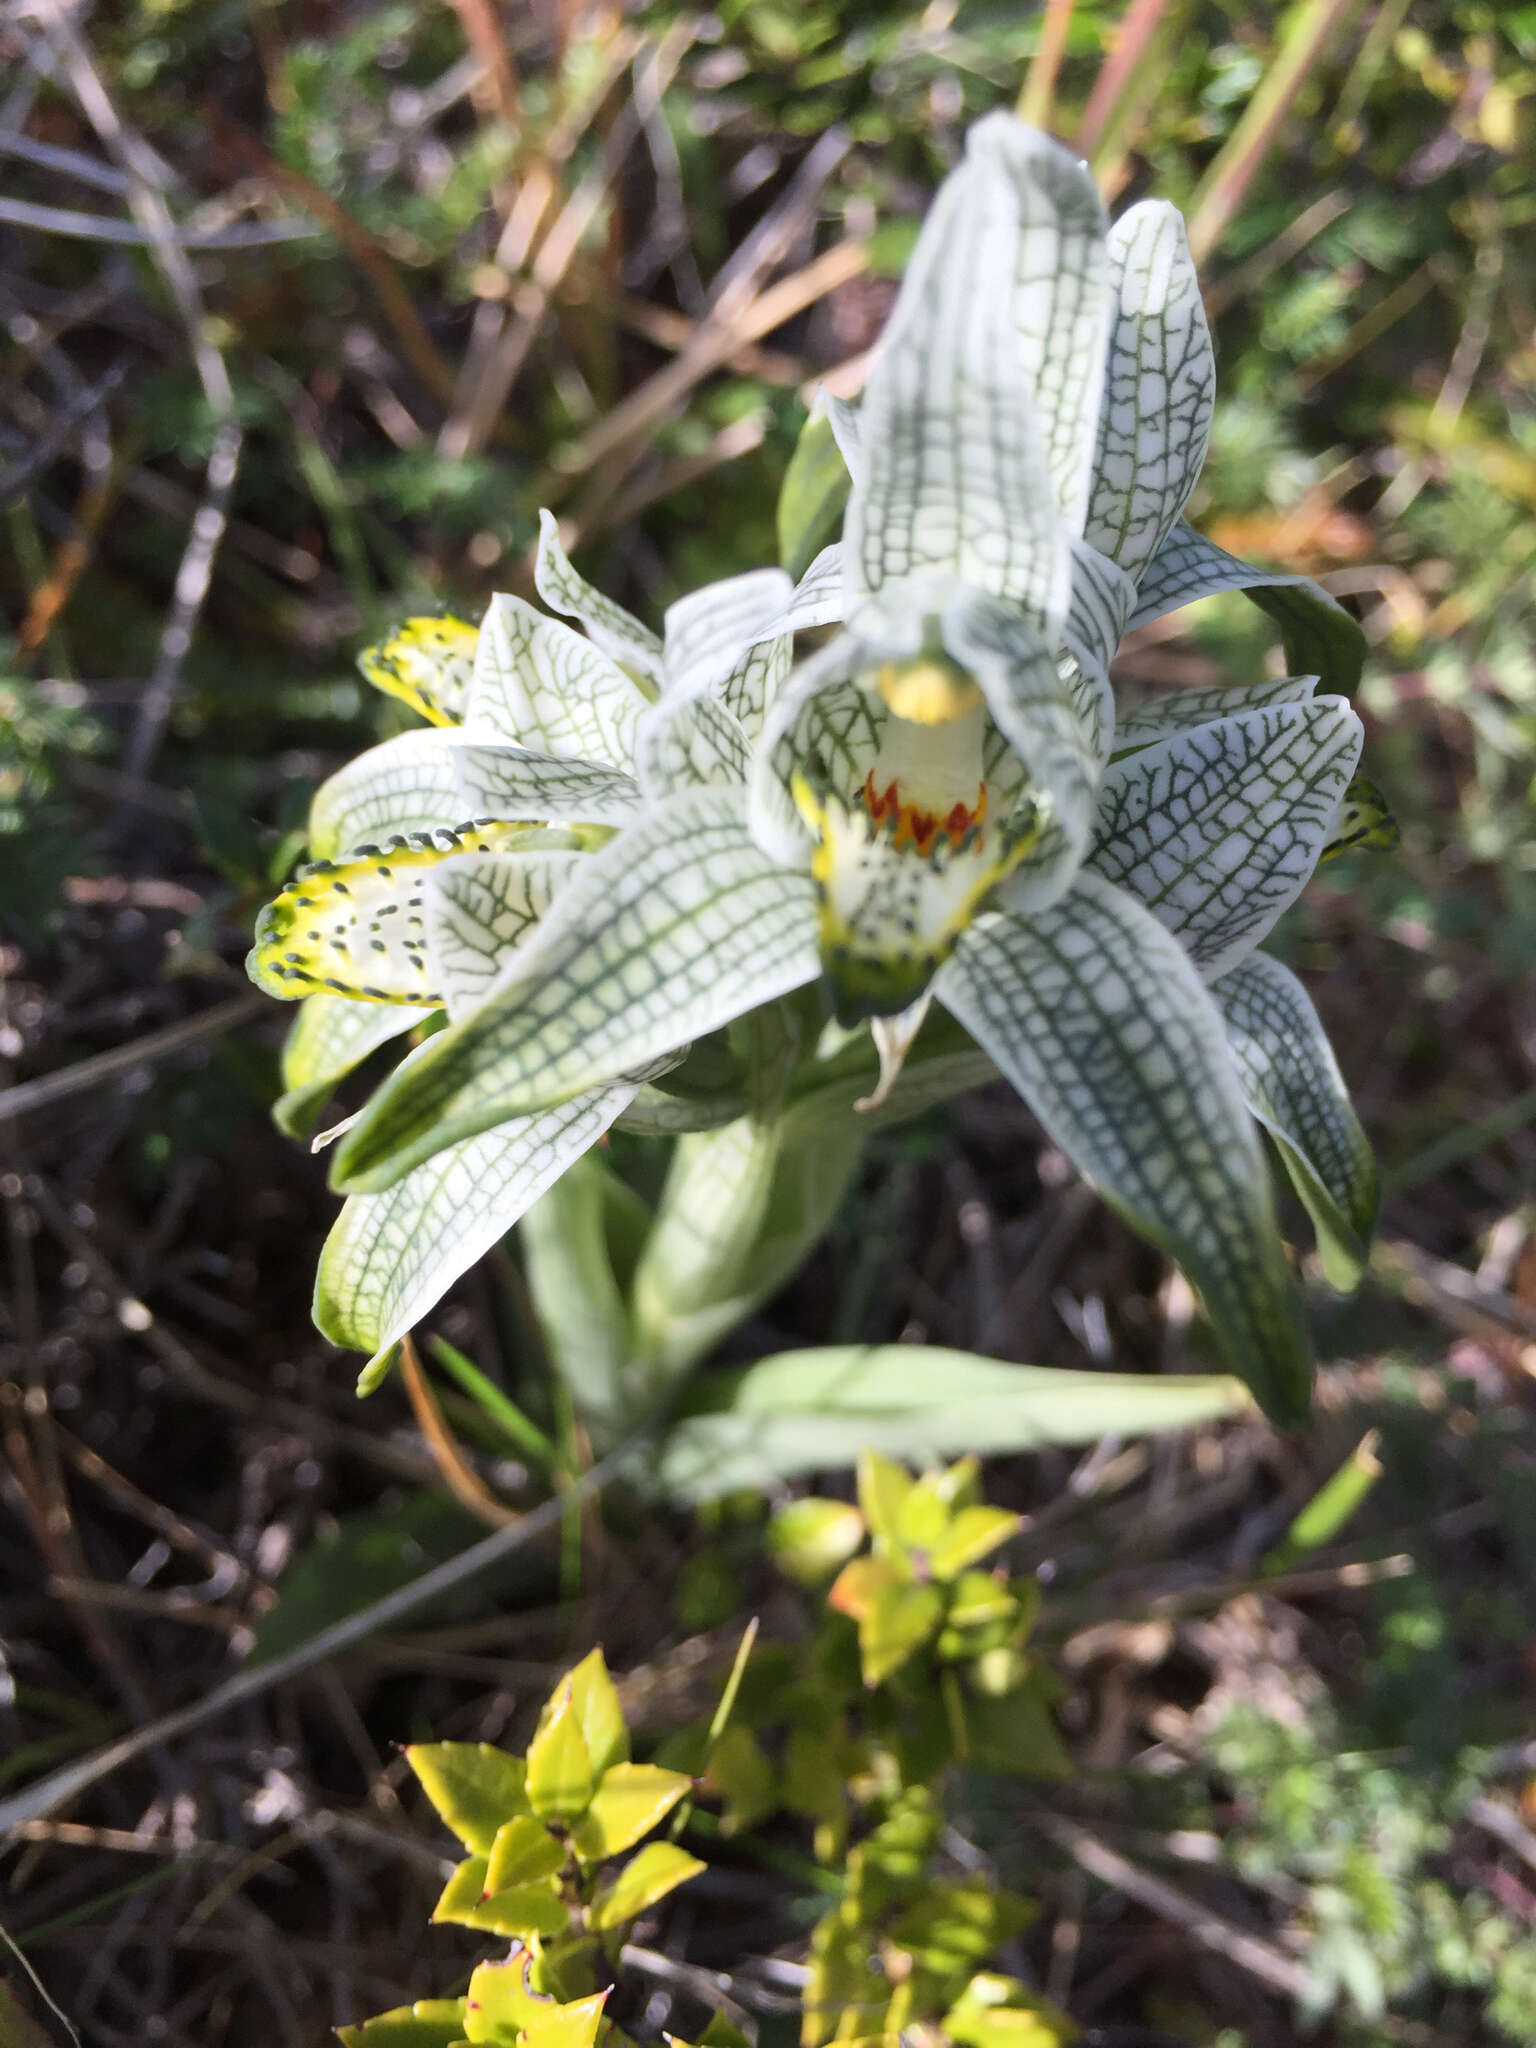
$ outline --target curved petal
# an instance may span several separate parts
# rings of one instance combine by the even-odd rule
[[[425,878],[421,908],[429,957],[450,1018],[455,1020],[476,1007],[507,968],[510,951],[527,938],[571,877],[583,853],[571,847],[538,846],[499,854],[467,855],[445,862]]]
[[[309,1136],[336,1085],[376,1049],[421,1023],[441,1016],[434,1008],[384,1005],[360,1001],[323,991],[304,998],[284,1043],[281,1064],[284,1092],[273,1106],[273,1119],[288,1136],[300,1138]]]
[[[791,580],[782,569],[768,568],[728,577],[690,592],[669,606],[664,617],[665,693],[694,694],[722,678],[763,630],[768,629],[790,602],[795,591]]]
[[[382,1086],[337,1151],[334,1179],[346,1191],[371,1191],[391,1185],[424,1157],[514,1115],[552,1106],[642,1065],[817,976],[815,894],[809,877],[786,873],[764,857],[747,832],[740,793],[695,789],[646,814],[601,851],[585,859],[533,936],[480,1007],[433,1040],[420,1057]]]
[[[1109,230],[1108,244],[1112,313],[1106,378],[1084,537],[1136,579],[1156,554],[1192,493],[1205,457],[1214,402],[1216,368],[1199,288],[1180,213],[1166,202],[1147,200],[1133,207]]]
[[[852,634],[841,634],[798,666],[770,709],[751,759],[748,778],[748,818],[753,837],[768,855],[786,865],[806,865],[812,842],[793,795],[794,780],[808,769],[846,793],[858,789],[877,753],[884,712],[879,700],[852,680],[858,669],[873,657]]]
[[[558,1107],[518,1119],[446,1147],[385,1192],[350,1196],[327,1238],[317,1271],[314,1310],[316,1325],[333,1343],[374,1354],[364,1376],[442,1297],[449,1287],[504,1235],[565,1170],[607,1130],[636,1092],[630,1083],[582,1096]]]
[[[435,726],[450,726],[462,721],[465,697],[475,662],[478,628],[449,615],[412,617],[402,622],[385,640],[362,651],[357,658],[360,671],[374,687],[401,700]]]
[[[549,510],[540,510],[540,539],[535,559],[535,581],[539,596],[550,609],[564,617],[577,619],[596,646],[629,669],[659,684],[663,676],[662,641],[624,608],[583,578],[569,561],[560,540],[558,521]]]
[[[455,770],[455,751],[462,741],[454,730],[409,731],[364,751],[320,785],[311,802],[308,831],[310,850],[315,859],[333,858],[344,849],[394,833],[406,833],[461,823],[466,814]]]
[[[1359,755],[1363,735],[1359,720],[1342,698],[1330,697],[1309,702],[1278,704],[1181,732],[1111,765],[1100,784],[1097,834],[1088,865],[1140,899],[1177,938],[1205,978],[1214,980],[1254,948],[1304,887],[1318,861]]]
[[[1176,1259],[1199,1290],[1233,1364],[1275,1420],[1292,1426],[1306,1415],[1311,1373],[1306,1338],[1275,1220],[1267,1171],[1215,1006],[1176,941],[1135,900],[1086,872],[1054,907],[1035,919],[987,913],[966,932],[935,983],[939,997],[1012,1081],[1055,1142],[1131,1225]]]
[[[1280,625],[1289,667],[1296,673],[1317,673],[1327,690],[1351,695],[1362,674],[1366,648],[1363,631],[1351,614],[1309,577],[1264,570],[1245,563],[1208,541],[1182,519],[1177,522],[1139,580],[1138,604],[1129,624],[1134,629],[1205,596],[1240,589]]]
[[[1210,989],[1225,1022],[1230,1046],[1252,1113],[1273,1137],[1294,1186],[1314,1222],[1325,1272],[1332,1286],[1351,1291],[1363,1276],[1378,1206],[1378,1188],[1372,1149],[1356,1116],[1331,1047],[1307,993],[1294,974],[1266,954],[1254,953]]]
[[[743,789],[749,772],[749,742],[733,712],[716,696],[700,692],[675,699],[667,694],[648,710],[640,726],[635,752],[635,771],[644,799],[659,801],[684,788],[708,786]]]
[[[1176,689],[1162,693],[1121,718],[1115,730],[1114,751],[1117,758],[1211,721],[1276,704],[1303,703],[1312,700],[1318,680],[1316,676],[1271,678],[1254,684],[1220,685]]]
[[[1042,165],[1058,148],[1003,116],[972,129],[964,162],[943,183],[929,211],[868,379],[861,410],[862,473],[849,501],[843,548],[851,600],[919,575],[939,576],[1024,604],[1039,615],[1051,638],[1066,608],[1071,574],[1048,444],[1020,337],[1023,328],[1035,344],[1051,334],[1058,287],[1065,308],[1090,257],[1079,237],[1069,237],[1057,213],[1057,193]],[[1080,371],[1087,376],[1103,352],[1098,337]],[[998,286],[1018,277],[1012,297]]]
[[[467,746],[460,742],[452,754],[460,814],[519,817],[531,822],[570,824],[622,824],[635,814],[641,802],[638,786],[631,775],[600,764],[554,757],[515,746]]]
[[[631,761],[635,730],[647,701],[631,678],[590,641],[516,597],[503,594],[493,598],[481,628],[473,675],[464,704],[465,737],[628,769]]]

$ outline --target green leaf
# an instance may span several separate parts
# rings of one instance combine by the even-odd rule
[[[490,1249],[607,1129],[633,1096],[633,1086],[626,1084],[585,1095],[552,1109],[516,1119],[445,1148],[382,1193],[350,1196],[325,1241],[316,1276],[314,1315],[317,1326],[333,1343],[382,1356],[439,1302],[452,1283]]]
[[[1379,1199],[1374,1154],[1357,1118],[1329,1042],[1305,989],[1289,970],[1266,955],[1254,953],[1214,984],[1211,991],[1225,1022],[1230,1046],[1251,1111],[1271,1134],[1297,1192],[1313,1220],[1326,1275],[1333,1286],[1347,1292],[1358,1285],[1368,1259]]]
[[[765,1547],[781,1569],[803,1586],[816,1586],[831,1578],[863,1542],[866,1524],[860,1510],[846,1501],[803,1498],[775,1511],[765,1538]]]
[[[948,1582],[1010,1539],[1020,1526],[1022,1518],[1008,1511],[984,1505],[964,1507],[954,1518],[929,1556],[929,1568],[939,1582]]]
[[[608,1768],[572,1836],[573,1848],[584,1861],[597,1861],[624,1851],[652,1830],[693,1786],[690,1776],[654,1765],[625,1762]]]
[[[1107,248],[1112,311],[1107,366],[1084,538],[1136,578],[1158,551],[1189,498],[1204,461],[1214,403],[1216,370],[1198,282],[1179,212],[1166,202],[1147,200],[1129,209],[1109,230]]]
[[[860,413],[861,473],[849,503],[843,545],[853,585],[870,594],[928,572],[1026,607],[1053,640],[1069,599],[1070,561],[1056,494],[1080,495],[1092,446],[1091,425],[1076,417],[1087,406],[1096,415],[1102,359],[1102,209],[1087,175],[1058,145],[1002,115],[972,127],[963,163],[944,181],[931,205],[868,379]],[[1069,336],[1084,345],[1055,352]]]
[[[904,1549],[902,1537],[903,1511],[916,1483],[911,1475],[892,1459],[871,1448],[861,1454],[857,1463],[857,1489],[860,1509],[872,1535],[889,1547]]]
[[[493,2048],[521,2048],[522,2043],[538,2042],[541,2048],[595,2048],[608,1991],[564,2003],[533,1991],[529,1983],[530,1957],[516,1953],[506,1961],[480,1963],[471,1976],[466,1999],[466,2037],[470,2042],[493,2044]]]
[[[494,1895],[516,1885],[533,1884],[557,1874],[565,1860],[564,1846],[530,1813],[520,1813],[503,1823],[496,1833],[488,1855],[484,1886],[487,1893]]]
[[[866,1687],[876,1687],[894,1673],[936,1633],[943,1617],[944,1599],[937,1586],[888,1584],[878,1588],[858,1624],[862,1673]]]
[[[1213,980],[1250,952],[1299,894],[1313,872],[1355,767],[1363,738],[1360,720],[1341,698],[1271,705],[1173,735],[1109,766],[1100,783],[1096,839],[1087,864],[1098,874],[1140,900],[1175,938],[1205,979]]]
[[[540,536],[535,563],[535,580],[539,596],[552,611],[579,620],[589,637],[600,649],[633,673],[659,683],[663,676],[662,644],[658,637],[610,598],[586,581],[571,565],[560,542],[558,522],[549,510],[540,510]]]
[[[309,846],[314,860],[331,859],[351,847],[398,833],[403,834],[461,823],[467,817],[454,765],[460,737],[453,731],[411,731],[364,751],[322,784],[312,799],[309,818]]]
[[[1325,691],[1351,695],[1360,680],[1367,649],[1363,631],[1352,615],[1308,577],[1264,570],[1242,562],[1211,543],[1180,519],[1140,579],[1138,606],[1129,623],[1134,629],[1198,599],[1227,590],[1241,590],[1280,624],[1289,669],[1296,674],[1317,674]]]
[[[1076,1768],[1056,1728],[1046,1693],[1034,1678],[996,1696],[966,1693],[964,1708],[969,1759],[977,1767],[1033,1779],[1063,1781],[1074,1777]]]
[[[602,1932],[622,1928],[673,1890],[705,1870],[708,1865],[673,1843],[659,1842],[649,1844],[626,1864],[611,1886],[600,1893],[591,1913],[591,1925]]]
[[[546,1704],[527,1754],[527,1800],[540,1819],[574,1820],[584,1812],[594,1792],[594,1772],[570,1678],[566,1679]]]
[[[997,1888],[989,1877],[978,1875],[954,1879],[936,1879],[923,1886],[919,1898],[893,1926],[890,1937],[893,1944],[909,1953],[915,1966],[945,1978],[963,1970],[967,1974],[984,1961],[1003,1943],[1017,1936],[1034,1916],[1035,1906],[1018,1895]]]
[[[601,1646],[595,1647],[567,1674],[572,1699],[591,1762],[594,1777],[600,1779],[614,1767],[628,1762],[631,1746],[618,1694],[608,1671]]]
[[[653,1477],[661,1489],[677,1500],[698,1501],[810,1472],[852,1468],[866,1446],[915,1461],[972,1449],[988,1454],[1092,1442],[1105,1435],[1128,1436],[1180,1428],[1246,1412],[1252,1404],[1240,1380],[1223,1375],[1159,1377],[1013,1365],[939,1347],[899,1344],[834,1346],[781,1354],[745,1368],[712,1372],[694,1385],[661,1450]]]
[[[1232,1362],[1276,1422],[1293,1427],[1307,1412],[1312,1373],[1306,1335],[1276,1224],[1267,1173],[1228,1048],[1222,1019],[1181,947],[1140,904],[1093,873],[1083,873],[1054,909],[1026,920],[988,912],[967,931],[936,984],[940,998],[1002,1067],[1056,1143],[1133,1227],[1176,1259],[1197,1287]]]
[[[860,1162],[863,1133],[851,1111],[830,1118],[807,1108],[769,1123],[746,1116],[716,1131],[684,1137],[677,1146],[632,1288],[633,1310],[645,1353],[669,1376],[682,1372],[780,1286],[828,1227]]]
[[[433,1923],[460,1925],[521,1940],[558,1935],[567,1929],[571,1916],[553,1880],[507,1886],[493,1893],[489,1884],[488,1861],[485,1856],[472,1856],[458,1866],[442,1892],[432,1914]]]
[[[573,1395],[586,1427],[605,1442],[617,1436],[646,1395],[633,1370],[636,1349],[628,1306],[616,1274],[612,1230],[614,1205],[627,1191],[597,1153],[576,1161],[521,1220],[520,1236],[530,1295],[553,1365]]]
[[[793,597],[793,582],[782,569],[760,569],[721,579],[686,594],[669,606],[664,617],[664,649],[665,679],[662,701],[691,698],[723,680],[763,631],[770,629]]]
[[[823,546],[835,540],[852,483],[824,404],[817,401],[800,432],[780,489],[776,518],[780,561],[792,577],[800,577]]]
[[[357,659],[361,674],[376,688],[404,702],[434,726],[451,726],[462,721],[465,698],[474,669],[478,629],[465,621],[447,615],[408,617],[383,641],[361,651]]]
[[[336,2031],[345,2048],[455,2048],[464,2041],[464,1999],[421,2001],[377,2015],[357,2026],[340,2026]]]
[[[702,1790],[723,1802],[721,1833],[728,1837],[747,1831],[772,1812],[778,1802],[774,1770],[756,1738],[746,1726],[739,1722],[729,1725],[710,1747]]]
[[[295,1559],[281,1581],[277,1603],[260,1618],[248,1665],[263,1664],[299,1646],[332,1624],[413,1581],[432,1566],[460,1553],[485,1534],[484,1525],[437,1488],[423,1488],[386,1501],[386,1505],[345,1514]],[[470,1611],[487,1596],[486,1581],[465,1589],[457,1612]],[[509,1580],[527,1582],[529,1566],[508,1562]]]
[[[627,771],[632,757],[636,727],[647,700],[636,685],[597,645],[513,595],[493,596],[483,622],[463,719],[466,738],[512,744],[551,756],[568,757]]]
[[[472,1854],[488,1858],[500,1829],[512,1818],[529,1812],[525,1787],[526,1769],[523,1760],[486,1744],[441,1742],[407,1746],[406,1758],[439,1816]]]
[[[586,860],[520,955],[518,969],[484,1005],[434,1039],[408,1073],[386,1082],[339,1148],[336,1182],[353,1193],[387,1186],[442,1147],[520,1112],[552,1106],[667,1052],[817,975],[813,885],[808,875],[786,874],[763,855],[746,831],[740,798],[730,791],[698,790],[678,796]]]
[[[273,1106],[274,1121],[288,1136],[299,1138],[309,1137],[337,1084],[378,1048],[409,1030],[441,1015],[435,1008],[362,1002],[321,991],[302,999],[284,1046],[281,1069],[285,1092]]]
[[[1067,2016],[1029,1992],[1020,1980],[984,1971],[974,1976],[954,2006],[944,2015],[941,2023],[944,2034],[963,2048],[1068,2048],[1081,2037],[1079,2027]]]

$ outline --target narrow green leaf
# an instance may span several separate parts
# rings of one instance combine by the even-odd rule
[[[519,1118],[444,1148],[382,1193],[350,1196],[326,1240],[316,1275],[313,1318],[332,1343],[378,1355],[387,1351],[436,1305],[450,1286],[511,1229],[548,1188],[604,1133],[633,1096],[629,1084],[588,1093],[555,1109]]]
[[[1363,630],[1353,616],[1308,577],[1254,568],[1220,549],[1180,519],[1140,578],[1138,606],[1129,623],[1134,629],[1198,599],[1229,590],[1241,590],[1280,624],[1289,669],[1297,674],[1317,674],[1325,691],[1351,696],[1360,679],[1367,650]]]
[[[463,721],[466,738],[509,743],[540,753],[627,769],[632,755],[635,729],[647,701],[637,686],[597,645],[513,595],[494,596],[481,628],[471,684],[465,700]]]
[[[1305,988],[1287,968],[1257,952],[1213,985],[1211,993],[1223,1015],[1233,1056],[1251,1111],[1272,1135],[1297,1192],[1313,1220],[1326,1275],[1334,1287],[1350,1292],[1363,1277],[1380,1197],[1371,1146],[1355,1114],[1335,1057]]]
[[[472,1853],[488,1857],[500,1828],[511,1818],[528,1811],[523,1760],[486,1744],[444,1742],[409,1745],[404,1754],[440,1818]]]
[[[693,1786],[690,1776],[655,1765],[622,1762],[607,1770],[571,1837],[577,1855],[589,1863],[623,1852],[652,1830]]]
[[[623,1928],[660,1899],[705,1870],[708,1865],[671,1842],[650,1843],[626,1864],[611,1886],[600,1893],[591,1913],[591,1924],[601,1932]]]
[[[818,399],[801,430],[783,480],[777,506],[777,531],[780,561],[791,576],[799,579],[821,548],[836,538],[852,482],[825,405]]]
[[[594,1771],[569,1677],[546,1705],[527,1754],[526,1790],[528,1803],[539,1818],[572,1821],[584,1812],[594,1792]]]
[[[1241,1381],[1230,1376],[1144,1376],[1013,1365],[942,1348],[903,1344],[835,1346],[781,1354],[745,1368],[713,1372],[694,1384],[659,1454],[653,1481],[674,1498],[693,1502],[811,1472],[852,1468],[864,1448],[875,1445],[889,1457],[919,1461],[971,1449],[990,1454],[1093,1442],[1104,1435],[1131,1436],[1188,1427],[1250,1411],[1252,1403]]]
[[[1252,951],[1310,880],[1357,762],[1364,735],[1358,718],[1341,697],[1272,705],[1177,733],[1110,765],[1100,783],[1096,835],[1088,863],[1094,872],[1141,901],[1176,939],[1204,978],[1212,981]]]
[[[1351,1454],[1294,1518],[1283,1538],[1261,1560],[1261,1572],[1268,1577],[1286,1571],[1334,1540],[1370,1494],[1382,1474],[1379,1431],[1372,1429],[1361,1439]]]
[[[1142,905],[1095,874],[1083,873],[1056,908],[1027,920],[989,912],[970,928],[938,979],[937,994],[1006,1072],[1057,1144],[1134,1228],[1177,1259],[1200,1292],[1229,1356],[1273,1419],[1290,1427],[1306,1415],[1312,1374],[1306,1336],[1275,1221],[1268,1177],[1217,1011],[1183,949]]]
[[[617,1277],[609,1233],[619,1182],[597,1154],[576,1161],[523,1217],[519,1231],[530,1294],[552,1363],[575,1401],[588,1431],[604,1442],[615,1440],[646,1395],[630,1366],[636,1351],[629,1307]]]
[[[762,853],[747,833],[738,794],[700,789],[677,797],[583,861],[532,939],[519,952],[515,971],[480,1008],[432,1041],[410,1068],[384,1084],[338,1151],[334,1180],[350,1192],[391,1186],[417,1162],[516,1113],[554,1106],[701,1036],[756,1004],[812,980],[818,972],[811,877],[784,873]]]

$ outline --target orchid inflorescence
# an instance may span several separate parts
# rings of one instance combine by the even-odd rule
[[[431,722],[364,753],[319,789],[311,816],[312,865],[264,913],[250,969],[271,993],[305,1000],[287,1062],[294,1119],[367,1054],[415,1025],[427,1033],[338,1137],[332,1179],[350,1197],[322,1258],[317,1316],[327,1333],[378,1357],[613,1124],[669,1135],[773,1114],[742,1074],[743,1019],[793,1013],[801,1077],[861,1040],[871,1054],[843,1091],[875,1112],[925,1102],[924,1050],[964,1030],[1088,1180],[1195,1283],[1236,1367],[1278,1420],[1305,1413],[1311,1367],[1258,1129],[1267,1131],[1315,1223],[1330,1279],[1357,1278],[1377,1205],[1372,1160],[1309,998],[1259,944],[1331,850],[1389,834],[1373,792],[1356,777],[1362,729],[1344,694],[1359,676],[1360,636],[1346,613],[1307,579],[1250,568],[1203,539],[1182,517],[1204,460],[1215,389],[1211,346],[1179,214],[1147,200],[1110,225],[1088,169],[1046,137],[1001,113],[981,121],[931,207],[859,402],[822,401],[851,481],[842,535],[795,582],[774,567],[727,578],[675,602],[659,637],[576,574],[546,513],[534,573],[546,610],[499,595],[480,624],[413,619],[363,669]],[[1108,668],[1127,629],[1220,590],[1245,590],[1279,621],[1295,674],[1252,685],[1179,690],[1118,718]]]

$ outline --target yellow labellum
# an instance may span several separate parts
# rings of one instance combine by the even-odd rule
[[[370,684],[400,699],[436,726],[461,724],[465,699],[473,668],[480,629],[453,616],[416,616],[403,622],[388,639],[363,651],[358,658],[359,668]]]

